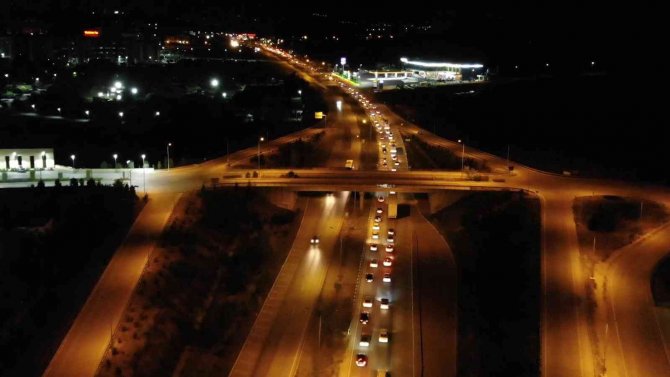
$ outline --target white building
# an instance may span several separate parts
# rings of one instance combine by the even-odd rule
[[[53,148],[37,148],[25,149],[17,148],[15,149],[0,149],[0,170],[30,170],[53,169],[55,165]]]

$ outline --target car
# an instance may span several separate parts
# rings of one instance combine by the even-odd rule
[[[363,347],[367,347],[371,344],[370,343],[371,336],[366,334],[362,334],[359,342],[359,346]]]
[[[391,281],[391,278],[390,273],[385,273],[383,276],[383,282],[388,283],[392,282]]]
[[[375,216],[374,221],[378,223],[379,221],[380,223],[382,219],[381,216],[377,215],[379,216]]]
[[[379,206],[376,210],[377,215],[378,214],[382,214],[383,213],[383,209],[380,207]]]
[[[393,260],[393,259],[389,257],[385,257],[383,261],[383,265],[386,267],[388,267],[392,266]]]
[[[390,243],[394,243],[394,237],[392,236],[388,236],[387,239],[387,243],[392,244]]]
[[[385,251],[388,253],[392,253],[394,250],[394,245],[392,244],[388,244],[387,246],[386,244]]]
[[[377,251],[378,249],[378,245],[373,243],[372,245],[371,243],[369,247],[370,251]]]
[[[369,264],[370,267],[372,268],[376,268],[378,267],[378,263],[377,259],[372,259]]]
[[[372,239],[377,240],[379,239],[379,234],[376,232],[375,231],[372,235]]]
[[[384,310],[388,310],[389,308],[389,299],[387,298],[381,298],[380,303],[380,309]]]
[[[367,273],[365,276],[366,281],[369,282],[373,282],[373,274],[371,273]]]
[[[389,166],[388,165],[387,162],[383,161],[385,162],[382,162],[382,166],[385,167]]]
[[[400,164],[400,163],[397,159],[394,163],[395,166],[399,166]]]
[[[382,343],[388,343],[389,341],[388,331],[385,329],[381,329],[380,331],[379,338],[379,342]]]
[[[392,168],[391,169],[392,172],[396,172],[398,170],[394,167]]]
[[[389,193],[390,195],[394,195],[397,193],[394,191],[390,191]]]
[[[359,367],[364,367],[367,365],[368,359],[367,355],[363,354],[357,354],[356,359],[356,365]]]
[[[387,232],[388,235],[391,236],[395,235],[395,232],[393,228],[389,228]]]
[[[319,244],[319,237],[317,235],[313,236],[310,240],[310,243],[313,244]]]
[[[365,297],[363,301],[362,306],[366,308],[371,308],[373,306],[372,301],[373,300],[369,297]]]
[[[365,311],[360,313],[359,320],[362,324],[366,324],[369,322],[370,318],[370,313]]]
[[[378,231],[380,230],[380,226],[379,223],[374,223],[372,227],[373,230]]]
[[[383,203],[385,200],[386,199],[382,196],[380,196],[377,198],[378,202]]]

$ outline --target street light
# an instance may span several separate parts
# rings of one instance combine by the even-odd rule
[[[298,94],[301,95],[302,95],[302,90],[298,90]]]
[[[217,88],[219,85],[219,80],[215,78],[213,78],[212,80],[211,78],[210,84],[213,88]]]
[[[156,111],[155,113],[155,117],[159,117],[160,115],[160,111]]]
[[[168,172],[170,168],[170,159],[169,152],[170,146],[173,144],[169,143],[168,143],[166,148],[167,150],[167,168]]]
[[[115,153],[114,155],[113,153],[114,165],[115,170],[117,167],[117,162],[118,154]]]
[[[136,95],[138,93],[138,89],[136,87],[132,87],[134,88],[131,88],[131,94]]]
[[[263,143],[264,139],[265,138],[261,137],[259,138],[258,147],[258,167],[259,171],[261,169],[260,154],[261,153],[260,146],[262,141]]]
[[[224,99],[227,98],[227,93],[226,92],[222,92],[222,96]]]
[[[114,88],[119,89],[121,89],[123,86],[122,82],[118,81],[117,80],[114,84]]]
[[[84,112],[87,117],[90,115],[90,111],[89,110],[85,110]]]
[[[61,108],[59,107],[58,106],[57,110],[59,113],[60,115],[61,111]]]
[[[73,153],[70,157],[72,161],[73,167],[74,170],[75,168],[75,159],[76,157]]]
[[[457,142],[462,144],[462,156],[461,161],[462,159],[461,167],[461,171],[464,171],[464,157],[465,145],[464,143],[460,138]]]
[[[142,161],[143,179],[144,193],[146,197],[146,174],[145,163],[145,159],[146,155],[144,154],[141,155]]]
[[[124,112],[120,111],[118,114],[119,117],[122,118],[124,117]]]

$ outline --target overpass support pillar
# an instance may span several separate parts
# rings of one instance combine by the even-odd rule
[[[362,210],[364,209],[364,202],[365,192],[360,192],[358,193],[359,205],[359,209]]]

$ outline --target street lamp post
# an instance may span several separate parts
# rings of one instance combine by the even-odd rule
[[[117,169],[117,162],[118,154],[113,154],[114,164],[114,169]]]
[[[260,157],[261,151],[260,147],[262,142],[264,141],[264,138],[262,137],[259,138],[258,147],[258,168],[260,172],[261,166]]]
[[[73,153],[70,157],[72,161],[73,165],[73,169],[77,168],[75,166],[75,159],[76,157]]]
[[[141,155],[142,161],[143,179],[144,193],[146,197],[146,174],[145,163],[145,159],[146,155],[144,154]]]
[[[172,143],[168,143],[166,148],[167,150],[167,168],[168,172],[170,168],[170,160],[169,151],[171,144]]]
[[[465,146],[464,142],[460,139],[457,141],[462,144],[462,150],[461,167],[461,171],[464,171],[464,158]]]

